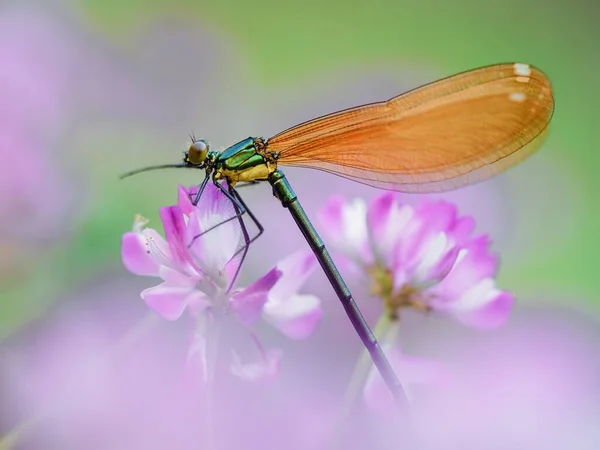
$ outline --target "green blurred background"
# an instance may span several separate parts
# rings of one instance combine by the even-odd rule
[[[178,161],[191,131],[210,140],[215,148],[225,147],[249,135],[271,135],[295,123],[332,110],[381,99],[453,73],[497,62],[518,61],[536,65],[548,74],[555,88],[556,110],[547,144],[534,157],[505,175],[467,191],[478,200],[468,202],[461,212],[475,214],[485,209],[479,230],[491,232],[503,261],[499,283],[522,298],[558,301],[592,309],[597,307],[600,212],[596,195],[599,191],[600,93],[598,87],[600,30],[598,5],[588,1],[549,1],[401,0],[276,2],[272,0],[174,1],[71,0],[4,4],[0,9],[6,27],[16,20],[24,21],[13,39],[16,47],[30,36],[31,70],[44,82],[59,79],[63,89],[56,96],[54,121],[46,121],[40,144],[64,186],[56,198],[68,198],[68,206],[56,207],[52,234],[45,225],[36,226],[35,206],[28,206],[17,217],[9,207],[2,210],[2,220],[11,230],[2,241],[2,299],[0,313],[0,336],[7,336],[58,302],[91,294],[104,280],[138,278],[126,273],[120,263],[120,235],[130,229],[134,213],[142,213],[159,229],[158,207],[175,202],[177,184],[197,183],[196,174],[164,172],[119,182],[117,174],[139,166]],[[264,242],[277,242],[290,222],[265,186],[247,191],[249,202],[268,226]],[[322,202],[324,194],[311,191],[309,178],[327,181],[332,178],[291,170],[312,215]],[[276,262],[276,257],[302,244],[299,238],[263,262],[254,250],[247,269],[247,281]],[[372,196],[375,191],[337,180],[331,182],[331,191]],[[16,164],[28,165],[37,155],[4,143]],[[2,203],[12,206],[22,189],[3,184]],[[139,287],[148,287],[138,280],[127,291],[133,303],[139,301]],[[34,200],[46,201],[46,184],[42,178]],[[14,166],[2,163],[2,178],[9,179]],[[13,231],[27,221],[32,231],[19,235]],[[29,15],[49,28],[26,25]],[[26,125],[24,135],[36,135],[36,127]]]

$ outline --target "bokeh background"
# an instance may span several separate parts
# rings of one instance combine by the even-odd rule
[[[478,422],[476,434],[465,423],[443,426],[425,446],[440,448],[458,442],[465,448],[509,448],[513,445],[547,448],[593,448],[599,441],[594,422],[600,412],[598,337],[600,225],[600,168],[599,6],[587,0],[505,0],[497,2],[466,0],[275,1],[131,0],[50,0],[2,2],[0,17],[0,436],[43,413],[17,443],[24,448],[166,448],[161,439],[187,449],[190,441],[172,441],[194,426],[182,405],[170,405],[180,413],[167,415],[166,396],[155,389],[176,376],[178,364],[185,359],[186,324],[161,323],[125,353],[126,381],[111,373],[119,392],[101,390],[105,377],[81,384],[78,370],[91,364],[85,357],[113,348],[147,313],[138,293],[152,282],[125,272],[120,259],[120,238],[131,228],[134,213],[145,215],[159,230],[158,207],[176,202],[177,185],[198,183],[194,171],[160,171],[118,182],[118,174],[141,166],[179,161],[192,132],[209,140],[214,148],[223,148],[248,136],[269,136],[306,119],[338,109],[386,98],[453,73],[497,62],[518,61],[536,65],[548,74],[555,88],[556,109],[549,138],[541,150],[518,167],[490,181],[441,196],[457,203],[462,213],[476,216],[479,231],[489,233],[502,260],[499,285],[514,292],[518,300],[513,319],[504,330],[483,335],[409,313],[401,337],[411,353],[464,364],[465,392],[444,401]],[[328,411],[334,410],[360,347],[323,276],[317,273],[303,290],[321,296],[327,313],[314,341],[286,343],[278,335],[264,331],[267,340],[287,350],[283,373],[289,377],[275,388],[228,387],[215,427],[223,432],[234,422],[236,432],[223,433],[221,446],[234,445],[234,436],[271,448],[320,448]],[[251,250],[241,280],[243,285],[269,270],[280,258],[304,245],[289,216],[272,197],[268,185],[245,189],[247,202],[266,227],[266,233]],[[322,206],[325,192],[372,198],[376,190],[320,173],[291,169],[286,172],[311,217]],[[351,439],[357,448],[401,448],[402,438],[382,419],[357,415],[353,420],[369,431]],[[51,406],[66,392],[82,401],[63,409]],[[146,428],[148,442],[139,441],[139,423],[171,425]],[[468,386],[494,393],[482,402],[462,400],[480,398]],[[368,319],[376,320],[377,304],[363,302]],[[457,414],[451,407],[421,426]],[[276,432],[266,429],[266,423],[280,419]],[[356,298],[367,297],[366,290],[355,287]]]

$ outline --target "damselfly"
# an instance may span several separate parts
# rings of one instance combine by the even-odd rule
[[[356,107],[337,112],[302,123],[267,139],[250,137],[231,146],[222,152],[211,151],[204,139],[193,139],[182,163],[147,167],[126,173],[122,177],[160,168],[190,168],[203,170],[205,175],[192,202],[197,205],[208,182],[212,181],[232,203],[237,213],[228,220],[239,220],[244,233],[243,259],[250,245],[264,231],[263,227],[245,203],[236,188],[237,183],[269,182],[277,199],[288,209],[314,253],[380,373],[398,402],[404,401],[403,389],[328,252],[279,166],[286,165],[319,169],[379,188],[407,192],[437,192],[449,190],[487,179],[524,159],[540,146],[554,111],[554,100],[549,79],[539,70],[522,62],[495,65],[469,71],[426,85],[386,101]],[[251,238],[241,218],[247,213],[259,232]]]

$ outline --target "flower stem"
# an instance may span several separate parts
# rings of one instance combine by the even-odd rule
[[[365,384],[373,365],[369,352],[364,348],[356,362],[352,376],[344,394],[333,433],[333,448],[340,448],[341,440],[343,433],[343,428],[351,414],[356,401],[361,394]],[[392,318],[389,314],[383,313],[373,330],[374,334],[380,342],[390,342],[394,340],[400,327],[392,325],[397,324],[397,319]]]
[[[74,399],[62,392],[59,397],[60,401],[38,411],[18,424],[6,434],[0,438],[0,450],[10,450],[14,448],[26,433],[30,431],[47,417],[55,416],[58,411],[71,405],[71,401],[77,401],[77,398]],[[111,360],[121,355],[126,351],[134,344],[147,332],[158,323],[158,317],[153,313],[149,313],[122,337],[111,351],[98,357],[92,364],[100,365],[109,363]],[[71,386],[71,383],[66,384]]]

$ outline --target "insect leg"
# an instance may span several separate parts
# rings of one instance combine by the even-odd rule
[[[213,180],[215,185],[227,198],[232,204],[236,213],[231,217],[226,219],[221,222],[210,227],[194,237],[188,247],[191,247],[196,239],[218,227],[233,220],[238,219],[243,235],[244,243],[241,248],[235,252],[232,258],[243,253],[235,274],[230,283],[230,287],[234,285],[244,260],[247,254],[250,244],[254,242],[264,232],[264,228],[255,216],[247,206],[235,188],[228,183],[228,191],[218,182]],[[259,231],[255,236],[251,237],[250,236],[242,216],[248,212],[248,215]]]
[[[233,186],[229,186],[229,190],[232,195],[236,198],[239,203],[243,208],[258,229],[258,233],[253,237],[249,240],[248,244],[250,244],[260,237],[264,233],[264,228],[252,212],[245,203],[242,198],[237,191]]]
[[[258,229],[257,234],[251,238],[250,238],[246,227],[241,215],[239,217],[240,224],[244,237],[245,244],[234,254],[234,257],[241,253],[242,253],[241,259],[233,281],[237,277],[243,263],[247,255],[250,245],[264,233],[264,228],[245,203],[242,198],[234,187],[230,185],[228,185],[230,195],[238,202],[232,202],[236,210],[241,207],[245,211]]]
[[[198,190],[193,201],[192,199],[192,195],[190,193],[190,202],[191,200],[193,206],[197,206],[198,203],[207,184],[209,179],[209,174],[207,173],[204,179],[198,188]]]
[[[259,237],[264,232],[264,228],[253,213],[249,209],[235,188],[228,184],[228,190],[225,190],[221,184],[217,181],[214,181],[215,186],[228,198],[233,205],[236,211],[236,214],[229,218],[221,222],[210,227],[195,237],[190,244],[190,247],[194,240],[218,227],[235,219],[240,217],[247,212],[253,222],[259,230],[256,236],[250,239],[249,243],[251,243]],[[202,182],[201,188],[203,189],[206,183]],[[250,184],[254,184],[252,181]]]
[[[235,283],[247,254],[250,243],[257,237],[250,239],[249,234],[242,216],[248,211],[246,206],[241,202],[239,200],[239,195],[235,195],[235,191],[232,186],[228,183],[228,190],[225,190],[221,184],[217,183],[216,185],[221,191],[231,202],[236,212],[236,214],[225,222],[237,218],[243,234],[244,242],[243,246],[233,254],[232,259],[236,257],[239,253],[243,252],[238,265],[237,266],[235,273],[230,282],[228,290],[235,285]]]
[[[236,219],[241,216],[246,212],[244,207],[238,203],[237,199],[233,198],[229,192],[223,188],[219,182],[213,179],[214,184],[227,198],[233,205],[238,207],[236,210],[236,214],[210,227],[194,237],[188,246],[189,249],[196,239],[200,237],[218,227],[224,224]]]

